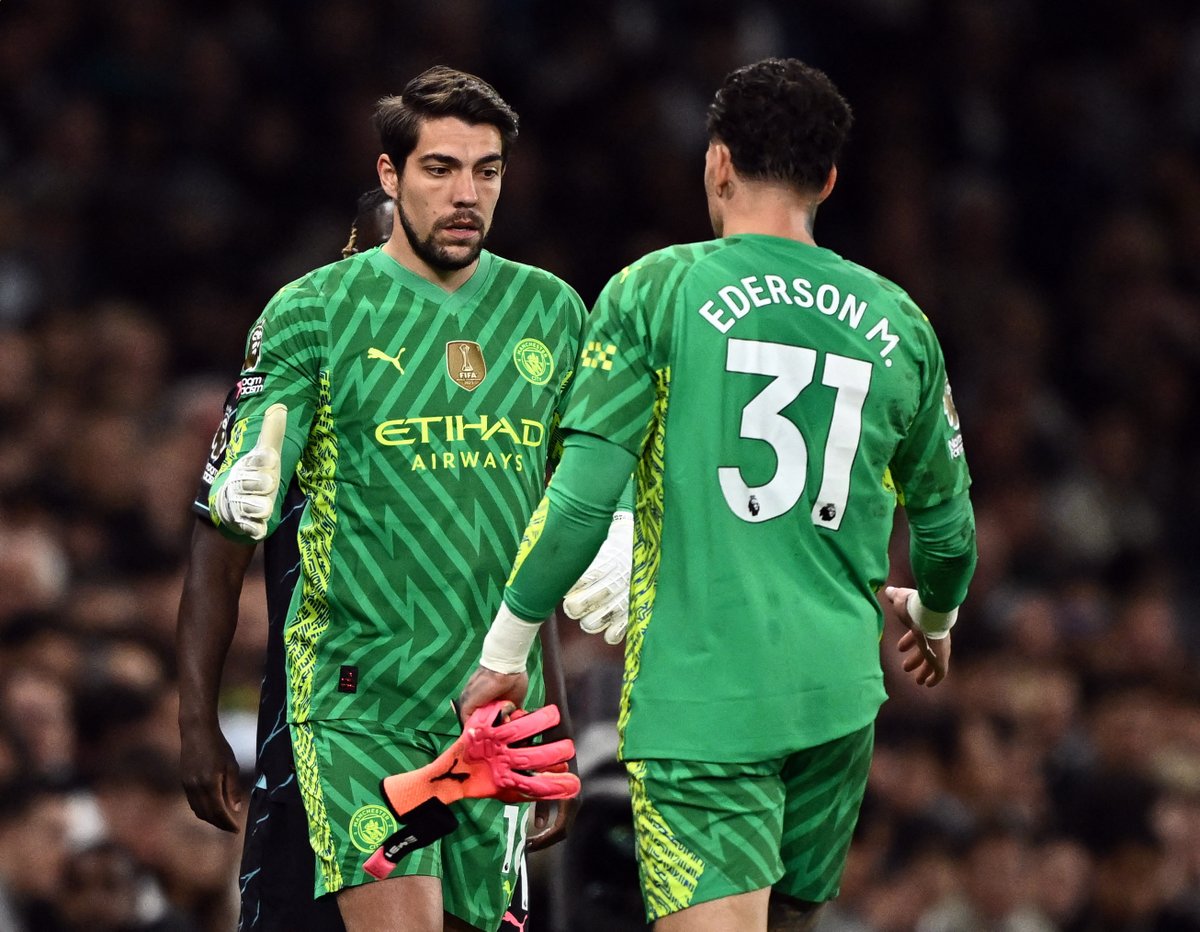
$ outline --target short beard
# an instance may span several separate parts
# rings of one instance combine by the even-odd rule
[[[456,257],[450,254],[448,248],[437,244],[433,238],[437,230],[436,225],[424,239],[420,238],[407,215],[399,199],[396,199],[396,209],[401,225],[410,246],[415,254],[430,267],[440,271],[455,271],[463,269],[475,262],[479,256],[489,231],[481,228],[479,240],[463,257]]]

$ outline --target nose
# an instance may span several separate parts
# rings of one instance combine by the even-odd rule
[[[472,207],[478,202],[478,197],[473,172],[462,171],[457,174],[453,191],[454,207]]]

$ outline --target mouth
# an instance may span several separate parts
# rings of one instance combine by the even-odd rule
[[[461,241],[468,241],[480,235],[482,230],[482,222],[472,217],[456,217],[441,225],[441,229],[453,239]]]

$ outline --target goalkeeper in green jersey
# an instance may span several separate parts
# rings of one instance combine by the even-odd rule
[[[631,789],[640,873],[648,918],[661,930],[809,929],[836,893],[867,780],[875,716],[885,697],[879,655],[883,616],[880,591],[909,629],[899,640],[905,670],[929,687],[946,676],[953,625],[977,556],[967,466],[943,357],[929,322],[901,287],[815,243],[812,226],[817,209],[834,188],[839,155],[852,121],[849,107],[825,74],[795,60],[768,59],[730,73],[709,107],[704,185],[716,240],[655,251],[618,273],[604,289],[592,314],[563,420],[565,456],[528,528],[477,670],[459,700],[464,715],[493,698],[525,699],[527,652],[543,617],[598,548],[623,479],[636,464],[634,568],[619,729]],[[916,590],[887,587],[888,543],[897,503],[907,511]]]
[[[381,100],[374,114],[383,152],[376,162],[382,188],[395,202],[395,227],[386,244],[323,267],[280,289],[250,331],[229,445],[207,501],[216,527],[243,540],[260,540],[279,526],[281,490],[296,476],[306,499],[298,530],[300,577],[285,621],[286,710],[296,774],[317,867],[313,896],[334,895],[348,930],[497,929],[514,893],[525,840],[527,807],[486,799],[456,803],[459,829],[406,857],[386,881],[372,882],[363,864],[398,827],[379,790],[381,778],[427,765],[459,734],[460,726],[448,702],[471,672],[526,523],[543,491],[563,395],[579,355],[585,310],[573,289],[545,271],[500,258],[484,250],[518,118],[492,87],[474,76],[438,66],[411,80],[399,96]],[[588,608],[601,614],[589,626],[623,627],[619,585],[615,596]],[[628,556],[582,575],[589,590],[604,590],[596,575],[628,580]],[[535,650],[531,701],[542,703],[540,659]]]

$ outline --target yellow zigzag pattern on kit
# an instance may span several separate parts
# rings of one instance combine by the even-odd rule
[[[630,691],[640,671],[641,654],[645,633],[653,613],[661,551],[664,491],[663,487],[664,467],[665,419],[668,405],[671,373],[669,367],[655,372],[656,395],[647,442],[643,444],[644,453],[637,467],[637,497],[635,509],[636,530],[634,544],[629,628],[626,637],[625,664],[618,719],[619,743],[623,753],[625,729],[630,715]]]
[[[297,777],[309,816],[310,836],[328,893],[342,889],[343,880],[334,849],[325,805],[318,778],[316,752],[313,746],[310,726],[305,726],[311,709],[317,643],[329,626],[328,592],[332,541],[336,528],[336,472],[338,453],[333,427],[329,372],[321,371],[319,378],[319,396],[311,434],[298,470],[302,487],[309,501],[309,522],[301,531],[299,541],[301,555],[303,588],[296,616],[285,630],[285,648],[289,664],[289,686],[296,744],[294,749]]]
[[[648,797],[644,782],[646,765],[643,760],[628,763],[633,812],[637,830],[638,863],[648,915],[654,920],[690,906],[705,866],[703,861],[680,842]]]

